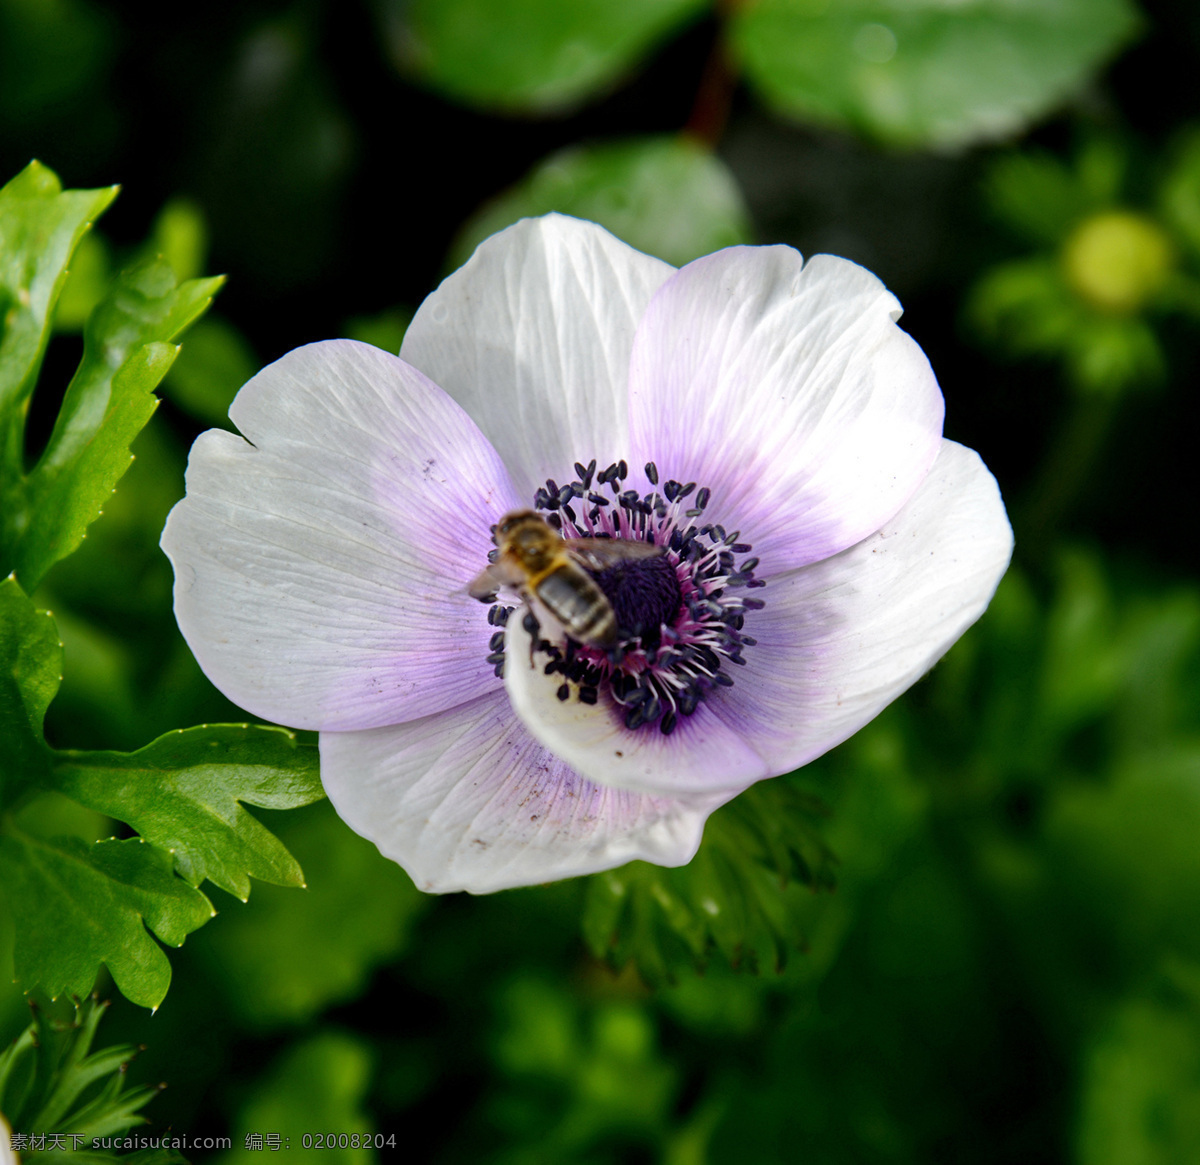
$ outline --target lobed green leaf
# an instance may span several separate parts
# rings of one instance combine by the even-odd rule
[[[689,865],[673,870],[638,862],[590,879],[582,921],[585,940],[597,956],[606,955],[619,965],[633,958],[645,980],[659,982],[671,979],[682,957],[702,966],[717,951],[731,964],[757,972],[761,967],[783,968],[791,951],[805,946],[807,910],[814,889],[832,889],[834,856],[813,828],[812,819],[825,813],[819,800],[783,778],[753,786],[710,818],[702,847]]]
[[[327,1008],[355,997],[378,966],[396,958],[405,948],[419,918],[433,905],[430,897],[419,892],[398,865],[382,856],[374,845],[353,833],[336,815],[327,801],[281,821],[281,839],[303,862],[310,884],[302,896],[270,886],[258,887],[247,908],[225,912],[219,926],[206,930],[196,946],[209,968],[213,982],[225,985],[229,1006],[254,1028],[308,1022]]]
[[[83,359],[66,392],[63,405],[46,448],[21,490],[19,511],[11,521],[11,564],[26,588],[33,589],[52,565],[75,549],[132,460],[130,445],[158,406],[154,391],[174,360],[179,348],[171,342],[207,308],[223,279],[196,279],[177,286],[170,264],[158,258],[121,273],[85,326]]]
[[[52,313],[67,276],[68,263],[85,232],[116,196],[118,187],[63,192],[57,176],[36,160],[0,190],[0,421],[6,440],[0,449],[2,477],[20,471],[20,435],[23,430],[23,410],[31,394],[51,330]]]
[[[48,771],[50,753],[43,739],[43,723],[47,708],[58,689],[62,673],[62,648],[54,621],[48,612],[37,611],[12,576],[0,583],[0,754],[4,758],[0,770],[0,805],[11,803],[16,794]]]
[[[303,874],[297,862],[278,839],[241,806],[240,802],[270,809],[288,809],[313,802],[324,795],[319,781],[317,749],[297,742],[295,735],[285,729],[246,725],[217,725],[175,731],[132,753],[104,752],[63,752],[55,754],[51,784],[80,803],[130,824],[143,838],[174,855],[175,870],[194,887],[206,878],[245,901],[250,891],[250,877],[285,886],[303,886]]]
[[[62,1133],[89,1138],[119,1135],[147,1121],[137,1113],[159,1090],[151,1087],[125,1090],[126,1068],[138,1052],[132,1045],[116,1045],[91,1053],[97,1026],[108,1006],[92,997],[76,1005],[71,1022],[62,1023],[41,1008],[35,1008],[33,1022],[0,1057],[0,1107],[15,1128],[49,1134]],[[39,1151],[39,1160],[113,1161],[117,1157],[107,1152],[82,1147],[77,1149],[69,1139],[66,1149]]]
[[[806,0],[759,0],[734,7],[731,34],[749,80],[775,109],[789,117],[855,130],[880,141],[901,146],[959,147],[1009,134],[1043,115],[1078,89],[1136,30],[1139,17],[1129,0],[975,0],[950,4],[942,0],[844,0],[834,5]]]
[[[172,855],[138,839],[102,841],[89,846],[76,838],[45,840],[26,835],[11,826],[0,837],[0,878],[21,940],[13,954],[17,977],[28,987],[38,986],[55,998],[66,991],[83,997],[91,990],[101,963],[106,964],[121,992],[137,1004],[155,1009],[166,995],[171,973],[169,962],[149,931],[171,945],[180,946],[187,934],[201,927],[214,913],[206,897],[174,874]]]

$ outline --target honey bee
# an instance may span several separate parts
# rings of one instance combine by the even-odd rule
[[[494,540],[499,552],[495,561],[476,577],[468,587],[468,594],[484,603],[494,601],[501,586],[514,589],[527,601],[534,597],[559,622],[570,637],[587,646],[606,648],[617,645],[618,627],[612,604],[591,574],[623,562],[662,555],[664,548],[642,541],[607,538],[563,538],[541,515],[529,509],[507,513],[495,528]]]

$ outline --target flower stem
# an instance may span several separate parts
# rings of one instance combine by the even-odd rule
[[[1036,561],[1049,548],[1063,523],[1077,502],[1084,486],[1094,471],[1106,444],[1117,414],[1120,396],[1115,394],[1076,394],[1060,436],[1044,462],[1033,488],[1026,499],[1020,538],[1029,560]]]
[[[728,122],[733,98],[738,82],[738,72],[726,47],[725,31],[723,25],[718,28],[709,57],[706,62],[689,118],[682,133],[713,150],[719,144]],[[717,5],[719,17],[727,16],[737,5],[737,0],[724,0]]]

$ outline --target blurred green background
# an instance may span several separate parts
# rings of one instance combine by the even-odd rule
[[[117,268],[144,252],[163,252],[180,278],[220,271],[230,278],[213,311],[189,332],[133,466],[80,551],[54,569],[36,599],[55,611],[67,659],[46,735],[56,747],[132,749],[177,726],[241,718],[204,679],[175,629],[159,530],[181,490],[186,448],[257,368],[303,342],[349,334],[396,350],[414,306],[485,236],[521,215],[559,209],[599,221],[636,246],[678,263],[737,241],[782,242],[863,262],[897,293],[947,395],[947,435],[977,448],[1000,481],[1017,535],[1016,561],[984,620],[904,699],[836,753],[715,817],[694,870],[666,873],[645,868],[490,897],[429,899],[321,805],[263,816],[302,863],[307,891],[256,884],[247,904],[206,886],[220,915],[172,955],[173,987],[155,1015],[114,996],[99,1041],[145,1044],[129,1076],[170,1086],[146,1108],[152,1130],[233,1138],[230,1152],[187,1152],[194,1161],[259,1160],[247,1132],[290,1137],[289,1159],[536,1163],[842,1162],[869,1165],[1193,1165],[1200,1160],[1200,591],[1194,575],[1200,242],[1200,10],[1192,0],[1020,0],[948,4],[925,0],[378,0],[160,7],[80,0],[0,0],[0,174],[5,181],[36,156],[72,187],[122,183],[123,192],[75,261],[31,419],[32,444],[45,439],[81,347],[80,326]],[[793,869],[741,847],[766,807],[805,832],[784,842]],[[63,802],[40,801],[29,827],[106,837],[111,824]],[[708,882],[728,876],[738,925],[704,929],[689,912]],[[302,1150],[302,1134],[378,1132],[385,1148]],[[0,1037],[7,1043],[28,1021],[19,988],[0,986]]]

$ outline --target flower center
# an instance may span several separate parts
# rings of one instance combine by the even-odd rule
[[[744,592],[766,585],[753,575],[759,559],[742,557],[752,549],[739,535],[705,519],[712,491],[669,479],[661,485],[655,463],[645,465],[646,476],[654,488],[644,494],[623,487],[629,471],[624,460],[597,473],[595,459],[587,466],[575,463],[576,480],[561,486],[551,479],[535,493],[534,505],[567,542],[568,553],[602,592],[616,623],[615,642],[582,642],[568,634],[559,644],[540,637],[540,623],[531,611],[523,617],[546,674],[564,677],[557,696],[590,704],[606,699],[630,730],[655,725],[667,735],[715,689],[734,685],[729,665],[744,665],[743,651],[757,642],[743,630],[747,613],[763,608],[765,602]],[[661,553],[625,557],[608,550],[607,540],[631,540],[663,548]],[[489,659],[503,675],[504,631],[492,635]],[[502,628],[514,608],[497,604],[488,612],[489,623]],[[605,540],[605,554],[590,562],[585,540]],[[529,588],[536,598],[539,583]]]
[[[676,569],[665,555],[659,557],[636,559],[620,562],[591,574],[612,607],[621,639],[638,638],[644,645],[656,647],[660,644],[662,628],[674,623],[682,602],[682,591]]]

